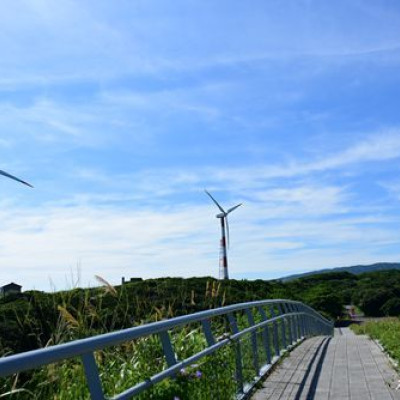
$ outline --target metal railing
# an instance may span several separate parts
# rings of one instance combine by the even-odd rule
[[[235,381],[237,398],[244,398],[251,389],[281,356],[292,347],[305,338],[317,335],[333,335],[333,323],[323,317],[314,310],[303,303],[287,300],[265,300],[253,302],[237,304],[152,323],[54,346],[0,358],[0,377],[5,377],[21,372],[79,356],[82,361],[91,399],[98,400],[112,399],[117,400],[130,399],[168,378],[174,379],[186,368],[228,346],[232,349],[232,380]],[[114,346],[154,335],[158,336],[161,346],[165,365],[164,369],[112,397],[105,397],[95,352]],[[205,345],[202,350],[183,359],[178,359],[171,334],[175,329],[188,327],[196,324],[199,334],[203,334]],[[154,360],[148,360],[150,364]]]

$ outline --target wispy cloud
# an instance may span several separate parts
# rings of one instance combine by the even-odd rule
[[[189,170],[183,166],[164,168],[142,168],[137,171],[111,172],[106,165],[102,168],[80,166],[64,173],[70,178],[79,178],[82,184],[79,194],[75,199],[119,199],[134,199],[141,202],[160,201],[166,198],[173,199],[179,195],[192,196],[201,192],[204,187],[221,192],[237,193],[255,203],[266,203],[274,206],[273,215],[284,215],[290,213],[292,205],[302,206],[302,213],[310,214],[315,213],[342,213],[348,211],[348,205],[357,200],[356,207],[360,207],[352,187],[355,178],[365,175],[365,165],[392,161],[400,158],[400,137],[395,129],[370,135],[363,140],[335,153],[325,154],[324,158],[317,155],[314,160],[293,159],[287,163],[273,165],[265,164],[244,166],[239,168],[229,168],[225,166],[192,166]],[[330,179],[336,180],[340,177],[347,177],[351,171],[354,178],[347,178],[347,184],[328,183]],[[87,192],[84,188],[89,185],[98,189],[98,193]],[[381,180],[378,176],[375,184],[380,184]]]
[[[291,162],[274,165],[264,164],[237,168],[217,167],[203,167],[197,168],[193,167],[188,171],[178,168],[144,170],[132,175],[128,174],[123,177],[121,182],[128,180],[134,181],[144,193],[156,188],[167,188],[171,191],[190,190],[197,190],[206,184],[219,190],[238,190],[244,192],[249,189],[257,189],[262,191],[255,196],[273,199],[278,196],[285,202],[289,201],[297,196],[303,196],[307,202],[322,195],[333,198],[343,192],[343,188],[324,188],[321,193],[320,188],[307,187],[307,192],[301,190],[297,191],[295,187],[280,189],[263,192],[264,188],[275,184],[275,180],[280,178],[289,179],[301,179],[327,172],[340,171],[357,166],[361,166],[367,163],[377,163],[394,160],[400,158],[400,131],[396,128],[368,135],[363,139],[345,149],[335,153],[325,154],[323,158],[319,155],[313,160],[296,160],[293,155]],[[356,168],[357,174],[362,174],[364,169]]]
[[[254,185],[258,186],[267,179],[299,177],[320,172],[338,170],[355,165],[371,162],[380,162],[400,158],[400,132],[397,128],[386,130],[370,135],[366,138],[344,150],[340,151],[335,154],[325,154],[323,158],[318,157],[314,160],[310,161],[299,161],[295,160],[283,165],[262,165],[254,167],[231,169],[226,169],[218,172],[213,176],[216,180],[224,182],[240,182],[244,187]]]

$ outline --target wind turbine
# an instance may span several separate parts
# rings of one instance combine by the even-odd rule
[[[19,182],[24,184],[28,186],[33,188],[33,186],[27,182],[24,181],[12,175],[7,173],[7,172],[0,170],[0,175],[2,175]]]
[[[204,191],[211,199],[216,205],[221,212],[215,216],[220,219],[221,229],[220,254],[220,279],[229,279],[228,271],[227,248],[227,243],[229,247],[229,230],[228,215],[237,208],[243,204],[240,203],[233,207],[225,211],[221,206],[207,190]],[[227,241],[225,238],[225,228],[226,226],[227,237]]]

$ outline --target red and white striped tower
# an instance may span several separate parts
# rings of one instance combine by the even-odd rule
[[[228,268],[227,253],[227,249],[225,231],[225,217],[220,217],[221,227],[220,253],[219,266],[220,264],[219,275],[219,279],[229,279]]]
[[[221,227],[220,255],[219,262],[219,279],[229,279],[228,268],[227,249],[227,245],[229,242],[229,233],[228,214],[230,213],[243,204],[241,203],[225,211],[220,205],[206,189],[205,192],[209,196],[219,209],[222,212],[215,216],[220,219]],[[227,236],[225,236],[225,225],[226,229]]]

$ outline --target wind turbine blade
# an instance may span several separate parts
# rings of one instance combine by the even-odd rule
[[[19,182],[24,184],[28,186],[33,188],[33,186],[27,182],[24,181],[12,175],[7,173],[7,172],[0,170],[0,175],[2,175]]]
[[[229,224],[227,214],[224,219],[225,219],[226,230],[227,234],[227,246],[229,249],[230,245],[230,241]]]
[[[223,214],[226,214],[225,211],[214,198],[206,189],[205,192],[212,200],[217,206]]]
[[[228,214],[233,211],[237,208],[243,204],[241,203],[227,210],[226,214]]]

